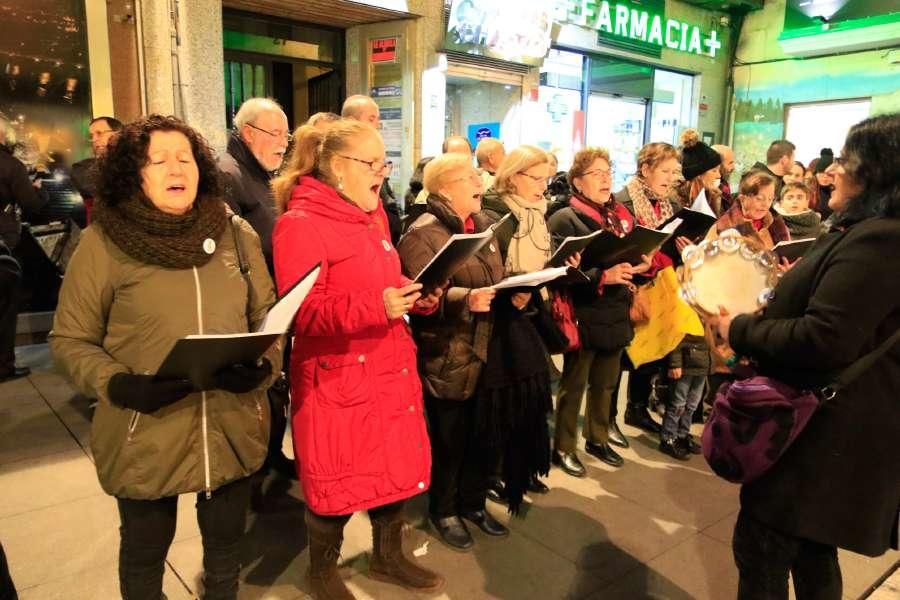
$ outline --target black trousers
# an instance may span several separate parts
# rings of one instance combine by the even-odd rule
[[[10,575],[7,560],[1,543],[0,545],[0,600],[17,600],[18,598],[16,590]]]
[[[665,374],[666,363],[665,359],[645,364],[636,369],[628,357],[627,353],[623,352],[622,367],[616,387],[613,393],[610,415],[611,423],[618,415],[618,398],[623,376],[626,370],[629,374],[629,378],[627,394],[627,409],[648,409],[649,399],[652,390],[652,378],[657,374]]]
[[[754,518],[743,510],[739,514],[732,541],[734,558],[739,571],[738,600],[787,600],[789,596],[788,589],[788,574],[792,575],[797,600],[840,600],[842,596],[842,579],[836,548],[778,532]]]
[[[441,399],[425,395],[425,403],[431,438],[432,460],[432,474],[429,495],[429,508],[431,516],[438,519],[484,509],[489,477],[497,464],[497,451],[484,442],[476,432],[477,398],[470,398],[463,401]]]
[[[121,519],[119,565],[120,589],[123,600],[160,600],[161,594],[165,559],[175,533],[177,510],[177,495],[154,500],[117,499]],[[236,600],[240,567],[240,542],[244,534],[250,494],[250,478],[244,478],[228,484],[214,491],[208,500],[203,492],[197,496],[197,515],[200,528],[204,553],[204,599],[209,600]]]
[[[22,273],[19,263],[10,255],[6,253],[5,244],[0,250],[0,374],[12,370],[15,365],[15,355],[14,348],[15,344],[17,312]],[[0,245],[4,244],[0,239]]]

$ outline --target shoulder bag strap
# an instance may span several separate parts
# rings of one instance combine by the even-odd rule
[[[240,225],[239,221],[240,217],[233,213],[230,218],[230,223],[234,241],[235,250],[239,266],[239,270],[247,285],[247,297],[245,307],[245,312],[247,319],[248,328],[252,327],[250,311],[250,300],[252,292],[251,282],[249,276],[250,268],[245,257],[240,239]]]
[[[900,339],[900,329],[898,329],[874,350],[858,359],[841,373],[833,384],[825,388],[822,392],[824,400],[830,400],[841,390],[845,388],[871,368],[874,364],[891,350]]]

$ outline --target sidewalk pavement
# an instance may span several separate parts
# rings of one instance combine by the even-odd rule
[[[632,447],[622,452],[627,464],[617,471],[582,453],[589,477],[577,480],[554,468],[546,481],[552,491],[525,504],[521,517],[510,518],[503,507],[488,503],[490,511],[513,529],[508,539],[488,538],[475,529],[476,546],[471,553],[454,552],[441,543],[426,523],[424,497],[413,498],[406,510],[411,525],[407,539],[426,565],[442,573],[449,583],[435,599],[472,600],[639,599],[646,598],[723,600],[736,597],[737,576],[729,544],[738,508],[738,488],[712,475],[700,455],[683,464],[657,452],[655,437],[622,425]],[[115,502],[101,490],[89,455],[90,404],[53,370],[46,345],[19,348],[21,361],[35,369],[29,378],[0,384],[0,535],[21,600],[111,600],[119,597],[117,577],[118,517]],[[240,599],[307,599],[304,574],[309,563],[300,486],[271,476],[263,485],[261,509],[249,517]],[[168,556],[163,590],[170,600],[196,598],[202,567],[202,550],[192,496],[181,496],[176,537]],[[875,559],[841,551],[845,598],[900,599],[900,553],[894,552]],[[419,599],[425,597],[365,577],[372,541],[366,515],[357,513],[347,526],[342,571],[357,599]]]

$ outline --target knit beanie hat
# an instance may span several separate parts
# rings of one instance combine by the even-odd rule
[[[834,160],[834,155],[832,149],[828,148],[823,148],[820,152],[820,156],[816,164],[815,173],[824,172],[826,168],[832,164]]]
[[[681,156],[682,174],[686,180],[690,180],[721,164],[722,160],[720,155],[713,149],[701,141],[698,132],[694,129],[687,129],[682,132],[680,137],[681,145]]]

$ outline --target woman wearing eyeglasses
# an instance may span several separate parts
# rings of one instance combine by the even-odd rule
[[[297,313],[290,373],[292,396],[292,429],[299,474],[307,506],[306,521],[309,535],[311,592],[316,599],[353,599],[336,571],[345,525],[354,511],[367,510],[373,526],[374,549],[368,576],[418,591],[436,591],[444,578],[416,564],[401,548],[404,500],[425,491],[429,485],[431,460],[419,379],[416,375],[416,349],[403,316],[415,307],[427,311],[436,305],[439,292],[422,297],[421,286],[402,276],[398,254],[391,244],[387,219],[379,203],[379,189],[391,168],[380,135],[367,124],[344,119],[323,132],[309,125],[298,128],[295,149],[283,174],[272,183],[279,216],[272,239],[278,292],[282,294],[318,263],[322,266],[317,281]]]
[[[634,274],[646,271],[646,267],[635,268],[626,262],[606,269],[592,268],[584,271],[591,280],[589,284],[573,286],[571,290],[575,312],[578,318],[581,348],[566,354],[557,402],[554,447],[554,462],[569,475],[582,478],[586,471],[576,454],[577,424],[582,398],[588,390],[584,424],[585,451],[611,466],[618,467],[625,461],[610,446],[611,429],[610,411],[621,368],[620,363],[623,350],[635,335],[629,318]],[[601,148],[586,148],[576,154],[568,175],[573,192],[567,203],[552,215],[549,224],[554,240],[559,244],[567,237],[587,235],[600,229],[621,237],[634,228],[634,216],[612,196],[611,189],[613,176],[608,150]],[[622,436],[616,443],[628,445]]]
[[[493,321],[491,309],[495,291],[489,287],[503,278],[503,269],[496,243],[492,242],[468,259],[453,275],[435,310],[416,310],[411,316],[411,323],[419,351],[419,371],[425,387],[425,402],[431,430],[433,473],[428,509],[432,524],[444,542],[457,550],[467,550],[475,543],[462,518],[473,523],[489,535],[507,535],[509,531],[484,509],[489,467],[493,464],[476,421],[478,393]],[[415,220],[401,239],[398,248],[405,273],[411,277],[419,273],[453,234],[483,232],[492,222],[481,213],[482,181],[468,156],[447,152],[425,165],[423,179],[424,189],[428,194],[426,212]]]
[[[762,313],[720,317],[718,332],[736,351],[754,361],[758,372],[802,390],[820,390],[834,384],[837,375],[868,353],[876,353],[867,369],[817,408],[802,431],[768,472],[741,487],[741,507],[733,533],[732,549],[739,572],[738,600],[787,599],[790,574],[797,600],[839,600],[844,596],[837,547],[874,557],[898,546],[898,521],[900,517],[900,444],[896,443],[900,432],[900,348],[896,336],[900,328],[900,180],[900,153],[894,151],[900,139],[900,113],[872,116],[850,128],[840,156],[827,168],[835,186],[829,207],[842,215],[842,229],[821,236],[811,250],[779,282],[773,298]],[[771,197],[768,184],[761,191]]]
[[[492,497],[508,501],[512,513],[516,512],[525,492],[548,493],[548,487],[537,478],[548,473],[550,465],[550,447],[547,417],[552,408],[548,350],[546,344],[558,345],[550,328],[544,325],[550,321],[546,288],[536,292],[528,290],[506,292],[494,304],[495,321],[484,378],[482,408],[500,457],[502,484],[495,480],[492,484]],[[510,222],[499,229],[497,239],[507,277],[545,269],[553,249],[549,229],[545,219],[548,201],[544,195],[551,168],[548,154],[536,146],[524,145],[516,148],[506,156],[497,172],[494,188],[496,195],[486,199],[484,212],[496,220],[508,215]],[[578,266],[581,257],[574,255],[567,261],[570,266]]]
[[[771,176],[761,170],[754,170],[744,175],[740,183],[738,199],[728,211],[722,215],[709,231],[706,239],[714,239],[722,232],[728,229],[737,229],[742,236],[749,237],[761,243],[766,249],[771,250],[777,243],[791,239],[783,218],[770,210],[774,201],[775,181]]]

